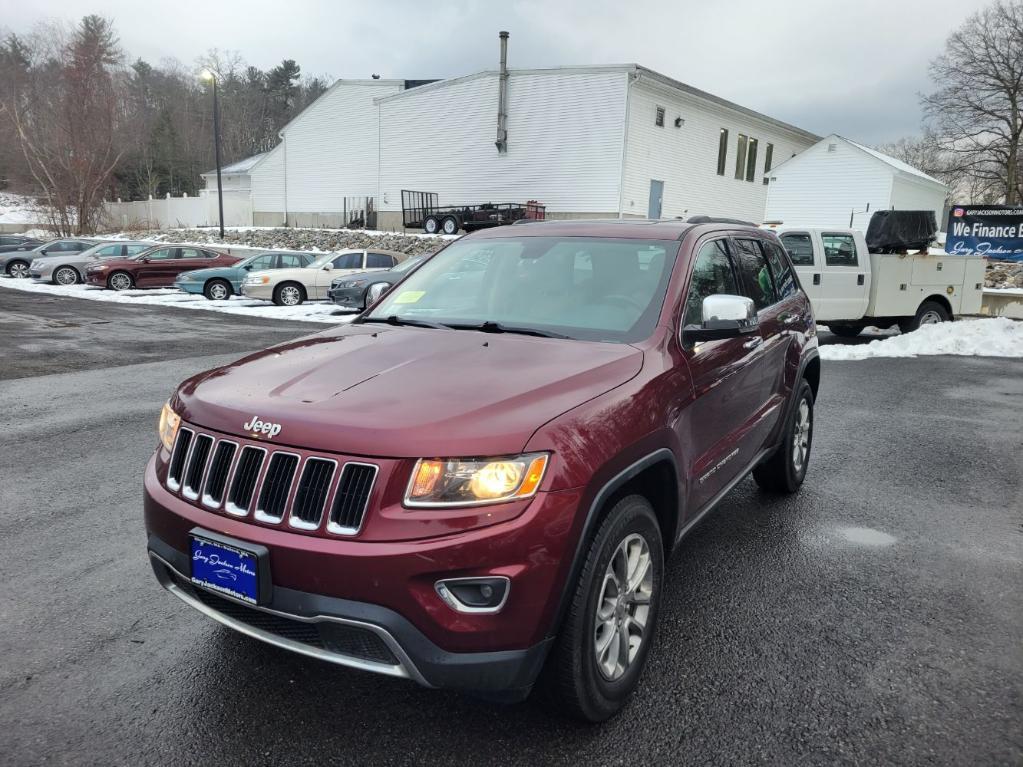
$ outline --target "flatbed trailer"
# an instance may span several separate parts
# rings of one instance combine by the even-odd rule
[[[543,220],[545,216],[545,206],[535,201],[523,203],[497,203],[489,202],[477,204],[439,206],[437,193],[402,190],[403,228],[422,229],[425,233],[454,235],[463,230],[467,232],[514,223],[520,220]]]

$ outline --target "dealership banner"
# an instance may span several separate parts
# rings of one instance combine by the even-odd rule
[[[989,206],[953,205],[949,212],[945,251],[952,255],[977,255],[996,260],[1023,261],[1023,207],[1007,206]]]

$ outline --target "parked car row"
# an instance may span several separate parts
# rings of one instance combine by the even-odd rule
[[[0,248],[0,267],[9,277],[33,279],[59,285],[87,284],[112,290],[176,287],[185,292],[204,296],[210,300],[226,300],[234,296],[271,301],[280,306],[295,306],[310,300],[331,300],[343,309],[362,311],[425,259],[422,255],[411,259],[407,254],[381,249],[350,249],[318,255],[305,252],[279,251],[263,252],[241,259],[209,247],[136,241],[71,238],[44,242],[20,236],[5,237]]]

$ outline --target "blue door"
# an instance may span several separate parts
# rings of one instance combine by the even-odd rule
[[[663,181],[655,180],[651,180],[650,185],[650,191],[648,209],[648,218],[653,219],[657,219],[661,218],[662,212],[663,186]]]

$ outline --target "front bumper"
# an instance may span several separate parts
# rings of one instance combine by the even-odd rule
[[[84,276],[84,280],[86,284],[104,287],[106,287],[106,281],[109,274],[109,270],[94,272],[87,270]]]
[[[328,292],[328,299],[339,307],[356,310],[362,310],[364,306],[363,298],[365,290],[364,286],[359,288],[331,288]]]
[[[194,294],[202,294],[204,286],[203,282],[191,281],[175,280],[174,285],[173,286],[187,293]]]
[[[274,285],[250,285],[242,283],[240,292],[243,297],[258,300],[272,300]]]
[[[329,597],[273,586],[273,599],[267,606],[251,606],[191,585],[188,557],[151,534],[148,541],[149,560],[161,585],[187,604],[224,625],[266,643],[310,657],[348,667],[412,680],[423,686],[497,694],[509,700],[520,699],[529,693],[554,639],[546,639],[528,649],[471,653],[452,653],[439,648],[398,613],[377,605]]]
[[[29,274],[32,279],[47,281],[47,282],[52,281],[53,268],[35,269],[30,268]]]

